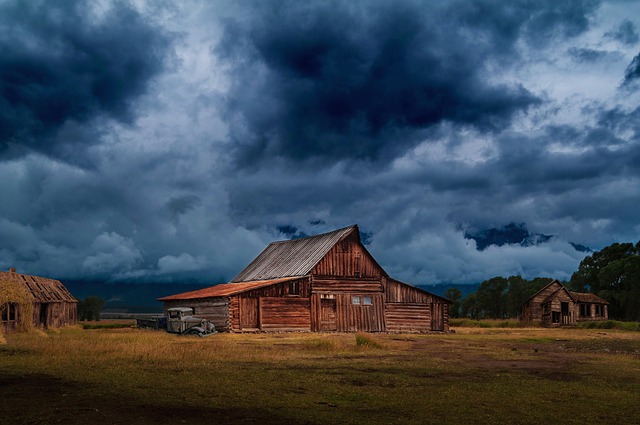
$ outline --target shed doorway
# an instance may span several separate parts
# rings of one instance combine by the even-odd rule
[[[336,299],[332,299],[323,298],[321,301],[320,327],[320,331],[337,331],[336,318]]]
[[[48,325],[48,304],[42,303],[40,306],[39,322],[39,326],[45,329],[47,329]]]
[[[249,330],[258,329],[259,325],[258,298],[240,298],[240,328],[243,330]]]

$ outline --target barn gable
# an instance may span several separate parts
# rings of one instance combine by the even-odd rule
[[[450,301],[389,277],[361,242],[357,224],[336,231],[300,239],[271,243],[239,274],[229,283],[187,293],[161,298],[166,307],[193,307],[196,315],[212,320],[219,330],[240,331],[327,331],[350,332],[358,331],[377,332],[420,332],[448,330],[448,307]]]
[[[230,282],[234,283],[296,276],[303,276],[309,274],[313,268],[336,244],[349,235],[354,233],[358,234],[358,227],[354,225],[328,233],[304,238],[270,243],[242,272]]]

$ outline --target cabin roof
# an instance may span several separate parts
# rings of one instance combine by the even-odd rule
[[[607,301],[600,297],[594,294],[590,293],[585,293],[575,292],[571,291],[571,292],[575,299],[579,302],[585,303],[604,304],[609,304]]]
[[[8,272],[0,272],[0,282],[14,282],[24,286],[33,296],[35,301],[41,303],[64,302],[78,302],[64,286],[59,280],[17,273],[13,268]]]
[[[221,284],[205,288],[199,290],[176,294],[157,299],[160,301],[183,300],[230,296],[250,290],[264,287],[279,283],[298,279],[300,277],[287,277],[289,278],[284,278],[246,282]]]
[[[306,276],[337,243],[351,234],[355,234],[359,241],[359,231],[357,225],[347,227],[330,232],[313,236],[291,240],[281,241],[271,243],[241,272],[231,281],[232,283],[247,282],[297,276]]]

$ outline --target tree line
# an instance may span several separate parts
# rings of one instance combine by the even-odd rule
[[[640,240],[635,245],[631,243],[615,243],[583,259],[578,268],[569,281],[561,281],[569,290],[580,292],[592,292],[609,302],[609,318],[619,320],[640,321]],[[498,319],[520,317],[522,305],[533,295],[554,279],[541,277],[528,280],[518,276],[494,277],[481,283],[477,291],[463,298],[460,289],[450,287],[443,295],[453,301],[450,310],[450,317],[463,317],[475,319],[483,319],[487,318]]]

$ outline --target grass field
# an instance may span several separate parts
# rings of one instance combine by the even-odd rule
[[[56,331],[7,335],[7,344],[0,346],[0,424],[156,424],[191,424],[244,423],[267,424],[530,424],[553,423],[584,424],[608,423],[625,424],[640,423],[640,332],[607,329],[455,328],[456,333],[427,335],[303,334],[219,334],[206,338],[180,337],[161,332],[109,327],[85,330],[79,326]]]

